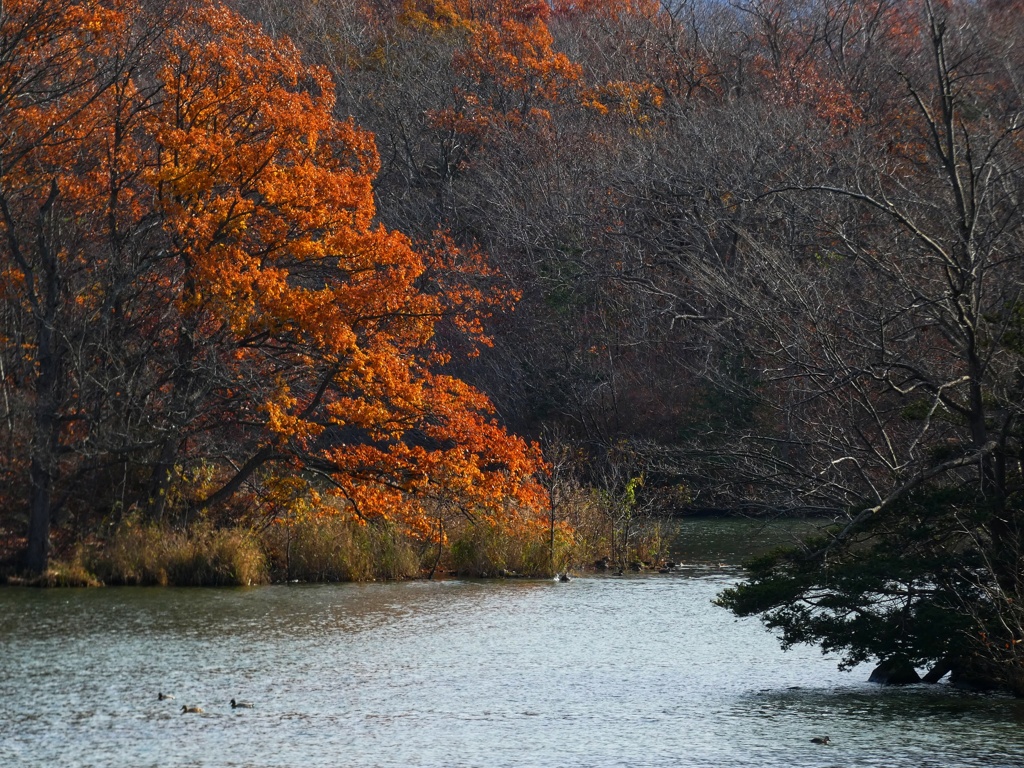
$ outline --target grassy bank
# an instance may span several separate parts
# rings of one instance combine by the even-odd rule
[[[381,522],[365,524],[330,516],[267,523],[257,527],[217,527],[202,521],[185,528],[126,521],[106,529],[106,534],[57,538],[49,570],[29,579],[17,571],[12,548],[5,567],[0,567],[0,582],[48,586],[145,585],[204,586],[241,586],[291,581],[316,582],[399,580],[439,576],[540,578],[588,568],[597,560],[628,567],[632,563],[656,563],[663,555],[662,523],[654,519],[624,521],[611,513],[599,495],[580,490],[562,504],[553,528],[547,520],[513,526],[466,518],[445,521],[442,541],[413,539],[394,525]]]

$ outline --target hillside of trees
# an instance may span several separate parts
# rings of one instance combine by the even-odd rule
[[[1021,453],[1024,338],[1024,4],[1016,0],[581,0],[233,0],[229,3],[15,0],[0,9],[0,485],[5,529],[23,541],[27,568],[45,569],[53,530],[92,531],[128,520],[186,526],[200,519],[216,527],[324,514],[392,525],[441,550],[458,520],[548,537],[551,559],[569,504],[586,492],[620,523],[641,509],[809,512],[836,520],[819,538],[752,564],[749,580],[721,597],[738,614],[759,614],[789,642],[817,642],[855,662],[885,658],[1024,694],[1024,467]]]

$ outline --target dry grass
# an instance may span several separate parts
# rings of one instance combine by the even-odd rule
[[[632,518],[626,528],[600,494],[581,487],[562,499],[557,516],[553,551],[548,525],[542,520],[515,524],[463,519],[446,523],[447,540],[438,560],[437,544],[406,537],[397,526],[387,523],[361,524],[336,516],[304,517],[289,523],[275,523],[257,533],[247,528],[216,528],[204,521],[184,530],[132,520],[123,523],[105,539],[78,547],[40,576],[25,580],[10,571],[8,583],[50,586],[138,585],[227,586],[261,584],[272,580],[318,582],[414,579],[435,572],[477,577],[549,577],[556,573],[585,568],[604,558],[617,565],[658,562],[664,545],[660,520]]]
[[[458,575],[480,577],[508,576],[547,577],[568,569],[573,562],[576,549],[576,539],[562,526],[556,526],[553,553],[549,530],[543,526],[517,526],[513,528],[498,524],[483,522],[473,524],[467,523],[451,534],[447,557],[442,559],[446,569]]]
[[[13,575],[7,577],[6,583],[15,586],[32,586],[49,588],[58,587],[94,587],[103,586],[102,582],[89,572],[78,562],[67,563],[55,560],[45,572],[37,576],[27,578]]]
[[[264,532],[263,539],[271,555],[272,569],[275,580],[295,580],[308,582],[395,580],[414,578],[420,574],[419,557],[413,542],[400,535],[393,526],[386,524],[363,525],[336,517],[308,518],[298,522],[276,525]]]
[[[633,563],[656,564],[664,559],[667,546],[664,519],[657,515],[631,515],[627,517],[609,503],[605,496],[591,489],[581,488],[562,505],[565,521],[575,534],[572,558],[574,565],[585,566],[602,559],[623,567]]]
[[[267,563],[261,544],[253,533],[244,529],[214,529],[205,525],[198,525],[186,532],[150,525],[125,525],[118,529],[104,544],[81,554],[83,566],[107,584],[199,586],[232,586],[266,583],[269,579]]]

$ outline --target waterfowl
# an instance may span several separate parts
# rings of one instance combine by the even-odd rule
[[[183,705],[181,709],[181,713],[203,713],[204,711],[202,708],[196,705]]]
[[[175,697],[173,695],[164,693],[162,692],[158,692],[158,700],[174,700]]]
[[[247,701],[237,701],[233,698],[230,702],[231,708],[254,708],[254,703]]]
[[[813,743],[823,745],[830,745],[830,737],[825,736],[823,737],[815,737],[810,740]]]

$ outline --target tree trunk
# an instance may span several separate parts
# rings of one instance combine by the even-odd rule
[[[57,347],[56,329],[58,321],[60,282],[58,257],[50,242],[47,230],[52,207],[58,195],[56,183],[52,182],[48,198],[40,209],[37,228],[36,247],[43,280],[43,286],[36,286],[33,302],[37,340],[37,372],[35,382],[35,400],[34,429],[30,470],[30,514],[25,566],[30,573],[41,573],[47,569],[50,549],[51,501],[54,478],[55,458],[58,442],[58,395],[60,356]]]
[[[54,462],[57,445],[57,417],[56,376],[57,362],[52,352],[52,328],[41,333],[40,344],[39,371],[36,381],[36,395],[35,420],[30,471],[30,507],[29,528],[25,566],[31,573],[42,573],[48,566],[50,543],[51,501],[54,476]]]

